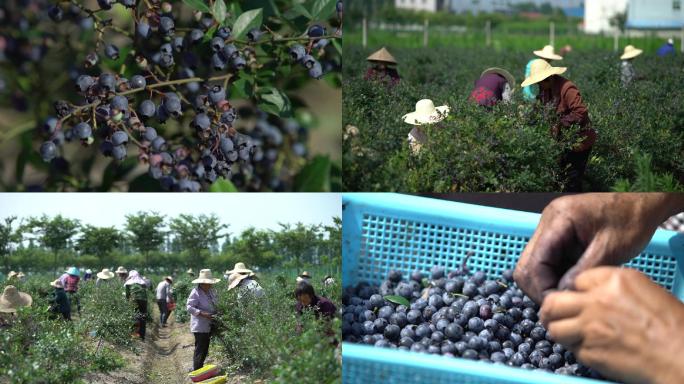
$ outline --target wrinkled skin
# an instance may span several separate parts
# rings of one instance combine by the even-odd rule
[[[681,363],[681,352],[684,348],[684,332],[680,329],[684,323],[684,305],[668,292],[653,282],[646,276],[635,270],[615,267],[598,267],[580,273],[575,280],[576,291],[553,292],[546,296],[540,311],[541,320],[554,340],[570,349],[581,362],[592,367],[608,378],[627,383],[669,384],[684,383],[684,367]]]
[[[649,241],[656,229],[669,215],[684,209],[684,194],[643,193],[596,193],[568,196],[564,196],[553,201],[544,209],[539,225],[522,253],[514,272],[514,279],[523,291],[537,303],[541,303],[545,295],[556,289],[573,289],[576,275],[585,270],[602,265],[618,265],[628,261],[639,253]]]

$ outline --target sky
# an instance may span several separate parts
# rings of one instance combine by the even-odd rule
[[[125,222],[125,215],[142,211],[152,211],[169,216],[176,216],[182,213],[198,215],[215,213],[223,223],[229,224],[228,233],[237,234],[249,227],[261,229],[280,229],[278,223],[331,224],[333,216],[341,217],[341,194],[329,193],[201,193],[193,194],[171,193],[0,193],[0,219],[10,216],[16,216],[20,218],[43,215],[54,216],[61,214],[66,217],[80,220],[84,224],[90,224],[96,226],[114,226],[121,229]]]

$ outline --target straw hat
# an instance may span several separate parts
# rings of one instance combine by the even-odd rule
[[[421,99],[416,104],[416,110],[403,116],[402,118],[407,124],[418,125],[435,123],[441,121],[448,115],[450,108],[446,105],[438,107],[435,107],[433,101],[428,99]]]
[[[674,44],[674,40],[672,38],[668,38],[667,42],[669,45],[673,45]]]
[[[64,288],[63,283],[58,279],[50,283],[51,286],[57,288]]]
[[[166,275],[165,280],[167,280],[172,283],[173,283],[173,278],[171,276],[167,276]]]
[[[568,69],[565,67],[554,67],[544,60],[539,59],[532,61],[530,68],[530,74],[521,85],[521,87],[525,87],[539,82],[553,75],[558,75],[563,73]]]
[[[32,302],[32,297],[28,294],[23,292],[19,292],[16,287],[12,285],[9,285],[4,288],[3,294],[0,297],[0,312],[9,313],[15,312],[18,308],[26,306],[31,306]]]
[[[96,276],[101,279],[106,280],[113,278],[115,275],[114,273],[109,270],[109,269],[106,268],[101,271],[102,272],[97,273],[97,275]]]
[[[370,55],[367,59],[367,61],[380,62],[382,62],[392,64],[397,64],[396,60],[395,59],[385,47],[382,47],[381,49],[377,51]]]
[[[18,273],[15,271],[10,271],[7,277],[7,280],[11,279],[15,277],[17,277]]]
[[[306,278],[311,278],[311,275],[307,272],[309,271],[302,271],[304,272],[300,273],[299,277]]]
[[[18,278],[21,279],[26,276],[25,275],[23,272],[19,272],[17,275]]]
[[[85,273],[88,274],[92,274],[92,270],[90,269],[86,269]]]
[[[554,47],[550,45],[546,45],[540,50],[533,51],[533,53],[537,56],[545,59],[554,60],[563,60],[562,56],[555,54],[554,49]]]
[[[627,45],[624,49],[624,51],[620,58],[622,60],[631,59],[639,55],[643,52],[643,50],[635,48],[635,47],[631,45]]]
[[[194,275],[194,270],[193,272],[192,268],[190,268],[185,272],[188,274]]]
[[[74,267],[70,267],[67,271],[64,271],[68,274],[74,276],[80,276],[80,271],[78,268]]]
[[[516,88],[515,87],[516,82],[514,77],[511,73],[504,69],[496,67],[491,67],[493,68],[489,68],[482,72],[481,77],[487,74],[494,73],[503,76],[506,80],[511,88],[512,89]]]
[[[228,281],[228,289],[230,290],[238,286],[241,281],[251,276],[246,274],[234,273],[229,276]]]
[[[191,282],[194,284],[214,284],[221,280],[213,278],[212,273],[210,269],[202,269],[199,273],[199,277]]]
[[[230,275],[235,273],[244,274],[249,274],[247,275],[252,276],[255,274],[252,270],[248,269],[244,263],[240,262],[239,262],[235,264],[233,269],[231,270],[227,270],[224,274]]]
[[[126,274],[129,272],[123,266],[119,266],[115,272],[117,274]]]

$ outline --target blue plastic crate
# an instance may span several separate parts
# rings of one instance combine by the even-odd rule
[[[434,265],[440,265],[449,270],[458,269],[467,254],[471,254],[467,265],[472,270],[483,270],[492,275],[499,275],[503,270],[512,268],[537,225],[540,215],[526,212],[493,208],[406,195],[378,193],[353,193],[343,195],[343,285],[348,286],[363,281],[379,285],[391,269],[401,270],[405,275],[417,269],[427,272]],[[357,344],[343,343],[343,383],[472,383],[493,384],[516,383],[553,383],[580,384],[599,383],[594,380],[565,376],[461,359],[379,348]],[[680,300],[684,298],[684,236],[671,231],[657,230],[651,241],[640,255],[626,265],[640,270],[648,275],[656,282],[674,293]]]

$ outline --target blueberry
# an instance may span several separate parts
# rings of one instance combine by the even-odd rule
[[[407,314],[407,319],[409,323],[414,324],[419,324],[422,320],[422,314],[420,310],[416,309],[411,309]]]
[[[58,5],[52,5],[48,10],[48,15],[53,21],[58,22],[62,20],[63,16],[63,12],[62,8]]]
[[[521,335],[517,333],[512,333],[514,332],[510,333],[509,339],[514,345],[517,349],[517,346],[523,342],[523,339]]]
[[[478,333],[484,329],[484,322],[481,318],[477,317],[474,317],[469,319],[467,324],[468,330],[469,330],[473,332]]]
[[[390,324],[394,324],[399,326],[401,328],[405,327],[408,323],[407,317],[406,313],[398,312],[396,312],[391,315],[390,316],[389,320]]]
[[[508,282],[513,282],[513,270],[509,269],[503,271],[502,276],[503,279]]]
[[[483,288],[485,295],[489,296],[490,295],[498,293],[502,287],[497,282],[493,281],[488,281],[484,284],[484,288]]]
[[[231,29],[228,27],[223,26],[221,27],[220,27],[216,30],[215,35],[223,39],[226,39],[230,37],[231,33]]]
[[[230,109],[222,113],[220,119],[221,123],[225,124],[230,125],[234,122],[237,117],[237,111],[233,108],[231,107]]]
[[[518,366],[518,367],[525,363],[526,363],[526,358],[524,354],[520,352],[516,352],[510,359],[509,362],[514,366]]]
[[[85,92],[92,87],[95,83],[95,81],[91,76],[87,75],[82,75],[80,76],[79,76],[76,82],[77,87],[80,92]]]
[[[300,44],[296,44],[291,47],[290,48],[289,52],[292,59],[299,62],[300,61],[306,56],[306,48]]]
[[[105,55],[109,58],[113,60],[117,60],[119,57],[119,50],[117,46],[113,44],[107,44],[105,47]]]
[[[314,44],[313,48],[316,49],[322,49],[326,47],[329,43],[329,40],[327,39],[320,39]]]
[[[489,304],[485,304],[480,306],[479,311],[479,317],[483,319],[484,320],[490,319],[492,315],[492,309],[490,305]]]
[[[540,351],[544,356],[549,356],[552,352],[552,347],[550,342],[546,340],[540,340],[542,341],[538,341],[535,345],[535,349]]]
[[[493,339],[493,335],[489,330],[485,329],[484,329],[478,333],[478,337],[479,337],[489,342],[490,341]]]
[[[136,33],[141,37],[146,40],[150,35],[150,27],[148,23],[142,21],[137,24],[136,29]]]
[[[181,116],[182,114],[181,103],[179,99],[175,99],[171,98],[172,99],[165,100],[163,105],[166,111],[173,116],[177,118]]]
[[[303,57],[301,61],[304,66],[308,69],[309,69],[313,68],[315,63],[317,63],[317,61],[314,57],[310,55],[305,55],[307,56]]]
[[[548,358],[551,369],[556,369],[560,367],[562,365],[563,359],[561,355],[556,353],[552,353]]]
[[[500,342],[495,340],[492,340],[488,342],[488,351],[491,352],[496,352],[501,351],[502,347]]]
[[[151,147],[153,151],[158,152],[162,151],[166,148],[166,144],[165,140],[161,136],[157,136],[151,143]]]
[[[156,180],[159,180],[163,175],[163,173],[160,167],[154,166],[150,166],[148,172],[149,176]]]
[[[540,361],[544,356],[539,350],[533,349],[529,354],[529,359],[528,357],[529,362],[535,366],[538,366]]]
[[[125,96],[117,95],[112,98],[110,105],[111,108],[117,110],[117,111],[126,112],[128,109],[128,100]]]
[[[431,305],[429,305],[425,307],[422,314],[424,319],[431,319],[433,315],[437,312],[438,309],[435,307]]]
[[[214,37],[211,41],[211,47],[214,52],[218,52],[222,50],[225,44],[223,38],[216,36],[218,37]]]
[[[91,126],[87,123],[83,122],[81,122],[74,127],[74,132],[77,138],[84,140],[88,138],[92,135],[92,130]]]
[[[534,322],[528,319],[524,319],[519,323],[522,331],[522,335],[525,336],[530,335],[535,326]]]
[[[174,51],[179,53],[182,52],[183,48],[184,48],[185,42],[184,38],[179,36],[176,36],[173,40],[173,47]]]
[[[411,286],[408,284],[404,282],[400,282],[396,289],[395,290],[395,294],[396,294],[403,297],[407,299],[411,298],[413,294],[413,290]]]
[[[388,320],[390,319],[390,317],[394,312],[393,308],[390,306],[384,306],[380,308],[377,315],[380,318],[384,318]]]
[[[524,342],[519,345],[518,344],[517,350],[518,352],[522,352],[526,354],[527,355],[529,355],[532,350],[532,348],[530,344]]]
[[[471,276],[470,280],[476,284],[477,285],[482,285],[485,281],[487,277],[485,272],[481,271],[477,271]]]
[[[429,297],[428,301],[428,305],[433,306],[438,309],[442,307],[444,304],[441,296],[437,294],[434,294]]]
[[[387,320],[383,318],[378,318],[373,321],[373,324],[376,331],[380,333],[384,332],[385,329],[388,324],[389,324]]]
[[[225,68],[227,63],[223,57],[219,54],[218,53],[214,53],[211,57],[211,64],[215,71],[223,71]]]
[[[536,342],[546,338],[546,332],[544,328],[540,327],[534,327],[530,333],[530,337]]]
[[[225,100],[226,96],[226,92],[224,88],[222,86],[218,85],[214,85],[210,90],[209,95],[208,93],[209,99],[210,101],[215,104],[219,103],[221,101]]]
[[[477,360],[479,355],[477,351],[472,349],[467,349],[462,353],[462,357],[466,359]]]
[[[139,112],[141,116],[145,118],[149,118],[155,115],[156,110],[156,106],[152,100],[143,100],[139,106]]]
[[[454,342],[462,338],[464,332],[462,327],[459,325],[455,323],[451,323],[446,327],[444,331],[446,336],[449,340],[454,341]]]
[[[98,81],[98,85],[103,89],[106,91],[113,91],[114,89],[115,84],[116,80],[114,75],[110,73],[103,73],[99,76]]]
[[[491,354],[491,358],[492,362],[499,363],[504,363],[508,360],[507,359],[506,355],[502,352],[500,352],[496,351]]]
[[[136,4],[136,0],[119,0],[119,4],[120,2],[124,7],[129,8],[134,8]]]
[[[112,140],[111,140],[113,145],[116,146],[124,144],[128,142],[128,136],[126,132],[120,131],[116,131],[112,136]]]
[[[464,280],[462,278],[458,277],[453,279],[447,280],[447,281],[445,285],[445,290],[450,293],[457,293],[461,292],[462,289],[464,284]]]
[[[383,334],[388,340],[395,341],[399,339],[400,333],[400,327],[394,324],[390,324],[386,326],[386,327]]]
[[[477,289],[477,285],[472,282],[465,282],[462,291],[463,294],[471,298],[475,297],[478,293]]]
[[[112,156],[115,160],[119,161],[123,160],[126,156],[126,147],[123,145],[117,145],[119,146],[114,146],[112,150]]]
[[[307,33],[310,38],[317,38],[321,37],[325,35],[325,28],[322,26],[317,24],[313,24],[315,25],[310,26]]]
[[[114,0],[97,0],[97,2],[100,8],[104,10],[108,10],[112,8],[112,3],[113,5]]]
[[[415,330],[415,334],[417,338],[421,339],[427,337],[428,339],[431,335],[432,331],[428,324],[424,323],[419,325],[418,325]]]
[[[175,25],[173,19],[172,19],[168,17],[164,16],[160,18],[159,24],[159,28],[162,33],[168,36],[173,34],[175,31]]]
[[[232,65],[235,69],[239,70],[243,69],[246,65],[246,60],[241,56],[237,56],[232,59]]]
[[[57,154],[57,148],[55,144],[51,141],[47,141],[41,144],[40,151],[41,156],[45,162],[48,162],[55,158]]]
[[[239,52],[235,45],[231,44],[227,44],[222,47],[222,48],[220,52],[222,57],[224,61],[236,59],[239,55]]]
[[[260,28],[252,28],[246,35],[247,39],[251,42],[255,42],[258,41],[261,36],[263,32],[258,29]]]
[[[52,117],[48,117],[50,118],[47,118],[42,127],[42,130],[46,133],[52,135],[55,131],[59,122],[58,118]]]
[[[390,270],[388,274],[388,280],[394,283],[399,283],[402,279],[402,274],[400,271],[394,270]]]
[[[143,88],[146,86],[146,82],[145,77],[144,77],[140,75],[134,75],[131,79],[130,83],[131,87],[131,88],[136,89]]]
[[[198,29],[193,29],[189,34],[189,39],[191,43],[195,43],[200,41],[203,37],[204,36],[204,32],[202,30]]]

